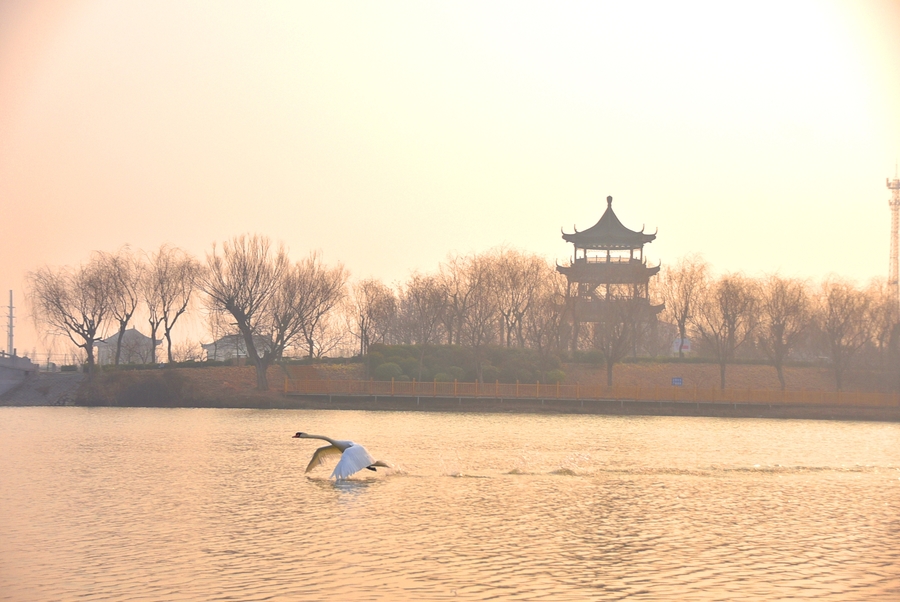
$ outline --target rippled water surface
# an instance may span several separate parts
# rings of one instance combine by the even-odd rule
[[[733,419],[311,411],[1,408],[0,419],[0,600],[425,600],[466,599],[531,600],[644,599],[900,599],[900,424]],[[320,442],[290,438],[297,429],[356,441],[396,468],[361,474],[342,484],[329,481],[330,465],[304,475],[305,465]]]

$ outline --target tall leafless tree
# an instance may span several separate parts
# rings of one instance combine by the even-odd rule
[[[267,353],[271,353],[275,360],[281,359],[287,347],[301,345],[306,348],[309,357],[313,357],[315,350],[315,338],[320,322],[343,297],[346,275],[342,265],[330,269],[322,263],[318,254],[313,253],[306,259],[296,263],[286,270],[267,307],[257,333],[267,340]]]
[[[179,318],[188,310],[196,284],[200,268],[198,262],[182,249],[163,244],[148,260],[146,282],[150,290],[146,295],[153,333],[154,362],[155,360],[155,329],[162,325],[163,334],[167,342],[167,361],[171,364],[174,360],[173,354],[172,331]]]
[[[149,357],[150,363],[155,364],[157,360],[156,351],[159,341],[157,337],[157,333],[163,321],[162,314],[162,292],[157,280],[155,272],[149,267],[152,261],[150,257],[146,268],[142,273],[142,277],[140,285],[142,295],[147,313],[147,318],[150,328],[150,344]]]
[[[206,260],[206,266],[199,281],[200,288],[208,296],[210,306],[231,315],[244,340],[250,361],[255,364],[257,377],[257,390],[268,390],[267,369],[275,358],[271,350],[257,348],[255,337],[265,322],[272,298],[276,293],[289,266],[288,255],[281,244],[274,248],[268,237],[256,235],[240,235],[222,244],[221,251],[214,245]]]
[[[527,343],[542,356],[552,351],[560,352],[561,338],[562,317],[565,306],[565,290],[566,282],[564,277],[554,270],[548,269],[535,292],[534,299],[529,310],[524,317],[524,330]]]
[[[352,295],[347,306],[348,326],[353,336],[358,339],[360,346],[360,355],[366,355],[370,344],[387,338],[396,307],[396,301],[393,293],[386,285],[375,279],[366,279],[352,286]]]
[[[757,295],[760,321],[757,339],[760,347],[769,358],[776,370],[782,391],[786,388],[783,366],[791,350],[810,327],[812,307],[807,284],[800,280],[783,278],[777,275],[771,275],[760,281]]]
[[[348,272],[341,263],[331,267],[325,265],[319,253],[311,253],[308,258],[298,264],[296,272],[298,280],[298,295],[301,302],[298,310],[302,317],[301,329],[308,357],[312,358],[316,355],[317,338],[324,333],[323,322],[345,297]]]
[[[756,309],[757,304],[751,283],[740,274],[729,274],[720,278],[703,289],[702,294],[693,323],[697,331],[713,352],[720,369],[720,387],[724,390],[726,382],[726,366],[734,360],[736,350],[751,338],[757,324]]]
[[[66,336],[78,347],[85,351],[89,373],[93,373],[95,364],[94,345],[100,338],[101,329],[110,311],[109,272],[99,257],[95,256],[85,264],[72,269],[67,267],[56,269],[45,267],[27,274],[28,296],[36,323],[46,325],[52,333]]]
[[[476,374],[480,381],[483,377],[483,357],[484,347],[494,342],[498,333],[497,327],[500,316],[498,310],[496,280],[491,258],[487,256],[473,256],[466,263],[463,288],[467,293],[467,310],[462,317],[461,330],[461,341],[473,350]]]
[[[892,334],[900,322],[900,312],[890,286],[885,278],[879,278],[871,281],[865,291],[868,301],[867,318],[871,331],[871,338],[876,347],[881,365],[885,366],[888,359]]]
[[[114,365],[119,365],[121,356],[123,336],[142,299],[142,285],[145,267],[139,256],[132,251],[129,247],[125,246],[115,253],[101,253],[97,254],[97,260],[101,262],[106,270],[109,283],[109,296],[110,316],[115,319],[118,324],[118,330]]]
[[[448,345],[461,344],[462,329],[469,306],[469,298],[472,292],[471,282],[468,276],[471,259],[457,255],[450,255],[445,263],[441,264],[438,277],[444,292],[446,303],[443,319]]]
[[[621,362],[631,351],[635,334],[635,325],[640,319],[642,306],[639,300],[631,298],[619,298],[610,300],[598,305],[597,310],[598,314],[592,322],[593,336],[593,347],[599,351],[605,362],[607,375],[607,386],[613,386],[613,373],[615,364]]]
[[[442,287],[435,277],[413,274],[407,282],[400,296],[400,304],[403,320],[406,325],[410,342],[419,347],[419,356],[418,379],[421,380],[425,353],[427,346],[436,343],[441,333],[441,320],[446,308],[446,299]]]
[[[868,301],[865,294],[850,282],[832,276],[822,283],[817,299],[816,320],[818,327],[830,351],[832,368],[835,380],[836,390],[842,390],[845,373],[855,355],[870,339],[870,331],[867,319]]]
[[[541,281],[547,277],[547,263],[539,257],[504,248],[494,254],[492,264],[494,275],[493,281],[496,288],[497,308],[502,318],[500,325],[503,331],[501,335],[501,344],[511,347],[514,340],[519,347],[523,347],[525,343],[523,328],[525,316],[534,302],[536,293]]]
[[[684,357],[684,342],[687,337],[687,328],[694,317],[701,292],[705,289],[709,271],[708,264],[698,255],[690,255],[680,259],[674,266],[666,267],[659,282],[659,292],[665,306],[663,314],[677,326],[680,341],[678,351],[680,359]]]

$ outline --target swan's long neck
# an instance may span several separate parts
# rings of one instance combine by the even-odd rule
[[[328,437],[319,435],[308,434],[304,434],[302,438],[311,438],[318,439],[326,441],[332,445],[335,445],[335,441],[332,439]]]

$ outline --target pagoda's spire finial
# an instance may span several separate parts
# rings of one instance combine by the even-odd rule
[[[607,196],[607,201],[608,207],[611,207],[612,202],[613,198],[612,196]]]

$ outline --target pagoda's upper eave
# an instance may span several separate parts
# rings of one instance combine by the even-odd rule
[[[643,228],[640,232],[628,229],[620,221],[612,209],[612,198],[610,195],[607,199],[607,209],[597,223],[586,230],[580,232],[576,229],[572,234],[562,232],[562,238],[580,248],[595,249],[634,249],[652,241],[656,238],[656,234],[644,233]]]

